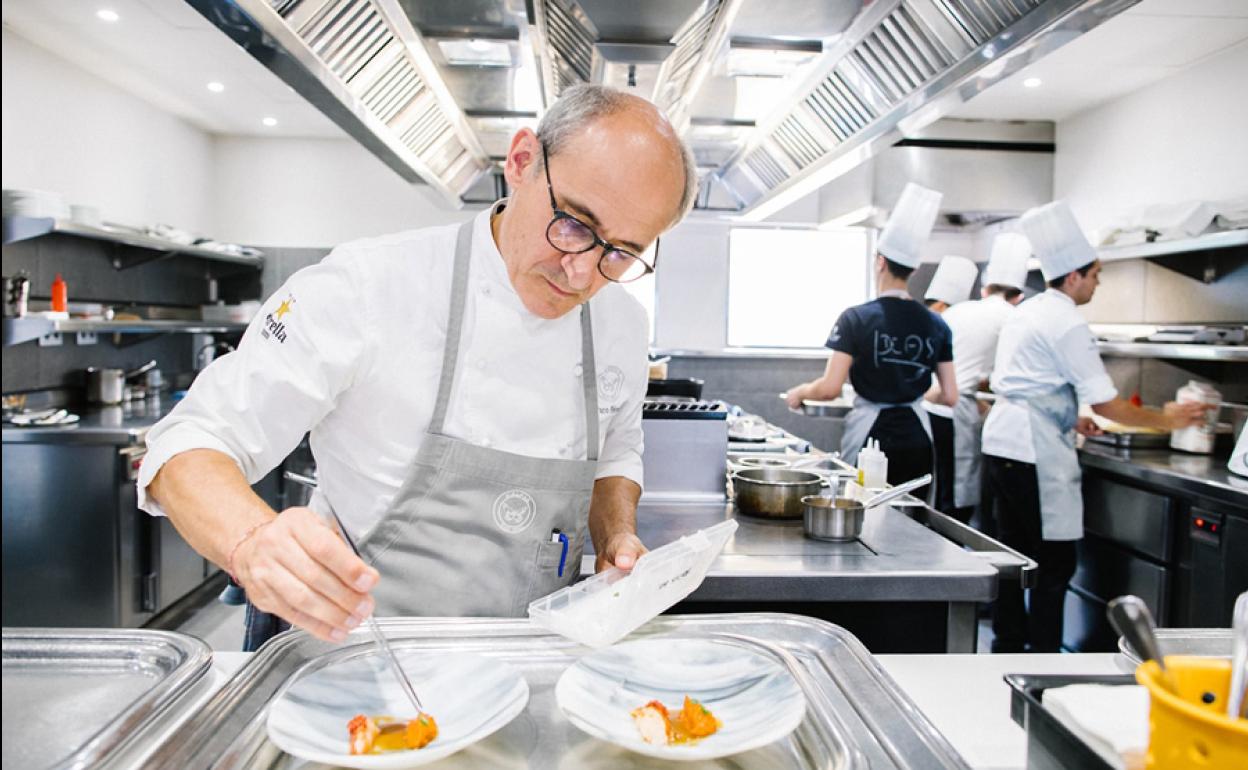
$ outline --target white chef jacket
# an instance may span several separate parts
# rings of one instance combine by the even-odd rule
[[[1100,404],[1114,399],[1118,393],[1101,360],[1093,334],[1071,297],[1055,289],[1051,289],[1021,304],[1005,324],[1000,335],[990,386],[999,397],[990,411],[983,429],[982,450],[984,454],[1033,464],[1037,462],[1032,441],[1029,410],[1023,403],[1029,397],[1047,393],[1068,383],[1074,386],[1079,403]]]
[[[951,329],[956,382],[959,395],[974,395],[980,382],[988,377],[992,370],[1000,331],[1016,308],[997,293],[981,300],[959,302],[945,310],[941,317]],[[925,401],[924,405],[930,413],[952,419],[952,407]]]
[[[140,508],[158,516],[164,513],[145,491],[157,471],[175,454],[198,448],[216,449],[235,460],[250,484],[278,465],[309,431],[320,487],[351,532],[365,532],[378,522],[407,475],[430,423],[437,391],[448,317],[457,225],[445,225],[343,244],[319,263],[297,272],[266,302],[245,333],[238,350],[216,360],[199,375],[186,397],[146,435],[148,450],[137,481]],[[444,433],[477,445],[540,458],[586,459],[586,428],[581,372],[581,326],[579,309],[551,321],[529,314],[514,289],[491,233],[489,209],[476,217],[458,369]],[[617,284],[608,284],[591,301],[599,400],[600,448],[597,478],[621,476],[643,483],[641,411],[648,378],[648,324],[644,308]]]

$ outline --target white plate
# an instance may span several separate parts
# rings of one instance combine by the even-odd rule
[[[364,770],[395,770],[428,764],[470,746],[502,728],[523,711],[530,695],[527,683],[515,669],[499,660],[469,653],[432,653],[395,649],[426,710],[436,720],[440,735],[423,749],[374,755],[349,755],[347,722],[356,715],[406,717],[413,710],[390,671],[375,649],[298,677],[283,689],[270,707],[267,722],[268,737],[282,750],[301,759]]]
[[[558,680],[555,691],[558,706],[571,723],[590,735],[644,755],[671,760],[707,760],[732,755],[771,744],[792,732],[804,718],[805,698],[797,683],[783,665],[764,652],[725,640],[666,638],[661,637],[624,643],[589,654],[570,667]],[[629,712],[654,699],[679,709],[686,694],[704,704],[723,724],[716,733],[696,743],[667,746],[648,744],[641,739]]]

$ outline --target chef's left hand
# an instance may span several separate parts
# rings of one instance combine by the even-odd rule
[[[1075,429],[1080,434],[1086,436],[1096,436],[1103,435],[1104,431],[1100,429],[1094,420],[1090,417],[1079,417]]]
[[[602,551],[596,555],[595,572],[600,572],[612,566],[627,571],[631,570],[639,557],[649,551],[634,533],[620,533],[611,536]]]

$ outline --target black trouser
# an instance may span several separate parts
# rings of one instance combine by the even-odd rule
[[[888,461],[887,482],[891,485],[899,484],[932,472],[932,445],[918,417],[909,406],[884,409],[879,414],[868,435],[877,440]],[[926,498],[929,487],[925,486],[914,490],[911,494],[922,499]]]
[[[969,522],[974,510],[972,506],[956,507],[955,482],[954,420],[929,413],[932,431],[935,470],[934,475],[936,484],[935,509],[952,516],[963,523]]]
[[[1038,485],[1035,465],[985,455],[984,460],[994,497],[999,540],[1039,563],[1038,583],[1030,591],[1026,607],[1022,590],[1015,581],[1001,581],[993,617],[993,652],[1059,652],[1061,644],[1065,594],[1076,567],[1076,541],[1043,540]]]

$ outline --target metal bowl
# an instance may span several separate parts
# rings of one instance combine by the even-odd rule
[[[789,460],[779,457],[744,457],[739,460],[740,465],[752,468],[788,468],[791,464]]]
[[[860,501],[846,498],[832,498],[815,495],[802,498],[803,510],[803,526],[806,536],[815,539],[836,542],[843,542],[855,540],[861,535],[866,510]]]
[[[740,470],[731,475],[736,509],[745,515],[775,519],[797,519],[803,516],[802,497],[817,495],[823,484],[823,479],[818,473],[782,468],[759,467]]]

